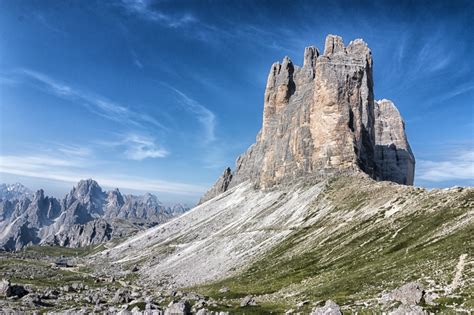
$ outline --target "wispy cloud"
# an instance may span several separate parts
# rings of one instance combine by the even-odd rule
[[[214,113],[206,107],[201,104],[197,101],[191,98],[179,90],[167,84],[161,83],[165,86],[174,91],[179,98],[180,103],[190,112],[193,113],[202,126],[204,130],[204,141],[206,144],[212,142],[216,140],[215,131],[216,121],[216,117]]]
[[[139,134],[133,133],[127,134],[121,134],[117,136],[121,140],[113,141],[98,141],[97,144],[101,146],[116,148],[123,150],[125,158],[132,160],[140,161],[149,158],[162,158],[168,156],[169,152],[158,144],[154,138],[147,136]]]
[[[40,154],[26,157],[25,155],[0,155],[0,172],[17,175],[73,183],[85,178],[93,178],[98,181],[101,185],[112,187],[162,193],[169,193],[178,195],[199,196],[207,189],[203,186],[190,184],[137,177],[116,175],[112,176],[90,168],[91,164],[89,160],[64,156]]]
[[[474,150],[460,151],[456,154],[453,154],[452,158],[438,161],[421,160],[417,162],[417,178],[429,182],[440,182],[454,180],[474,180]]]
[[[109,100],[107,98],[89,92],[83,91],[77,88],[70,86],[43,73],[27,69],[21,69],[16,72],[40,84],[40,88],[50,93],[79,105],[83,106],[93,113],[94,113],[104,118],[124,124],[131,125],[140,126],[144,123],[156,127],[163,129],[167,128],[153,117],[143,113],[139,113],[131,110],[127,107]]]
[[[170,153],[159,146],[155,143],[154,139],[134,134],[132,134],[125,138],[124,143],[128,147],[125,151],[125,156],[132,160],[142,160],[148,158],[158,158],[165,157]]]
[[[474,91],[474,82],[467,82],[467,83],[460,85],[453,89],[448,91],[444,94],[438,95],[434,98],[432,102],[434,103],[438,103],[447,101],[451,99],[460,95],[462,95],[469,92]],[[474,101],[473,104],[471,105],[474,105]]]
[[[83,158],[90,157],[92,154],[92,149],[88,147],[81,146],[75,145],[56,144],[56,150],[66,155],[67,156],[79,157]]]
[[[134,65],[141,69],[143,69],[144,66],[143,65],[139,58],[137,53],[133,50],[131,50],[130,53],[131,53]]]
[[[153,6],[153,1],[143,0],[122,0],[118,3],[128,12],[150,21],[159,23],[172,28],[176,28],[180,27],[196,22],[197,20],[194,16],[189,13],[179,14],[167,14],[159,10]]]
[[[214,25],[211,21],[199,18],[191,12],[165,12],[160,7],[160,1],[152,0],[120,0],[118,3],[125,11],[141,18],[170,28],[174,28],[187,31],[186,34],[194,39],[204,42],[209,45],[221,46],[226,41],[236,41],[243,40],[247,42],[251,42],[256,52],[260,52],[261,47],[287,53],[294,52],[289,46],[301,46],[301,43],[295,43],[299,40],[292,29],[277,26],[267,17],[265,21],[259,20],[260,24],[268,24],[272,26],[270,31],[255,24],[246,24],[241,21],[235,22],[228,19],[222,22],[218,25]],[[281,37],[285,38],[284,45],[282,45]],[[313,27],[311,33],[315,32]]]
[[[33,12],[32,14],[35,19],[43,26],[49,30],[62,35],[68,35],[68,33],[61,29],[53,25],[50,20],[49,20],[43,15],[38,12]]]

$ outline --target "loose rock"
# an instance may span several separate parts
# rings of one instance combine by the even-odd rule
[[[328,300],[323,307],[317,307],[312,310],[311,315],[342,315],[339,305],[337,305],[334,301],[330,300]]]

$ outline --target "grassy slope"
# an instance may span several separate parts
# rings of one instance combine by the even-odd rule
[[[392,289],[412,280],[420,280],[425,286],[436,284],[440,293],[452,281],[454,270],[460,255],[466,253],[472,257],[473,249],[472,237],[474,230],[472,222],[438,239],[431,239],[435,234],[461,218],[465,218],[472,209],[474,201],[473,189],[456,194],[456,198],[451,199],[448,193],[423,191],[419,189],[381,183],[374,184],[367,180],[342,177],[331,182],[322,196],[317,198],[307,215],[307,225],[297,230],[265,256],[238,275],[212,284],[192,289],[217,297],[237,298],[250,294],[263,295],[261,306],[256,312],[280,312],[294,307],[295,302],[305,300],[316,301],[332,299],[343,305],[350,305],[353,310],[357,308],[357,301],[367,301],[377,297],[383,289]],[[462,287],[455,292],[456,299],[440,299],[441,305],[436,309],[442,309],[455,303],[464,303],[464,308],[474,309],[472,274],[472,264],[466,266],[464,278],[470,273]],[[333,204],[329,214],[314,220],[322,210],[321,205],[327,203]],[[369,215],[357,215],[349,223],[344,215],[354,210]],[[329,233],[316,234],[323,229],[334,227],[344,222],[348,224],[337,229],[329,229]],[[384,216],[394,207],[400,207],[400,211],[388,218]],[[223,286],[229,287],[230,291],[224,294],[217,292]],[[374,301],[370,307],[376,310],[379,306]],[[391,204],[386,204],[387,200],[392,200]],[[296,297],[288,297],[296,292]]]

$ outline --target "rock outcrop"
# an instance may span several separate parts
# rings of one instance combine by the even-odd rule
[[[322,176],[341,171],[362,171],[375,179],[393,181],[402,184],[413,185],[414,158],[406,139],[403,121],[392,102],[384,101],[374,102],[371,50],[363,40],[357,39],[345,46],[341,37],[332,35],[327,35],[324,53],[320,55],[319,50],[312,46],[305,49],[303,67],[297,66],[286,56],[281,63],[277,62],[272,65],[267,82],[264,99],[263,124],[255,143],[242,155],[237,159],[235,172],[227,171],[203,197],[201,203],[245,181],[250,180],[263,189],[284,183],[289,183],[297,179]]]
[[[221,176],[209,191],[207,191],[205,195],[200,199],[199,204],[208,200],[214,197],[227,190],[231,181],[232,181],[232,172],[230,168],[228,168],[230,167],[226,168]]]
[[[189,209],[179,204],[168,207],[164,206],[153,194],[146,194],[142,196],[122,195],[118,189],[105,193],[96,181],[90,179],[81,181],[61,200],[45,196],[44,191],[39,189],[31,198],[24,194],[21,198],[12,200],[0,200],[0,248],[7,250],[18,250],[28,245],[35,244],[46,244],[73,247],[81,247],[100,243],[116,237],[124,237],[144,228],[150,227],[164,222],[188,210]]]

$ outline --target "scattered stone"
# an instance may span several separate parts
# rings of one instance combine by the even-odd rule
[[[240,307],[252,306],[256,306],[257,304],[253,296],[249,295],[248,295],[241,300]]]
[[[43,299],[58,299],[60,292],[58,290],[54,289],[50,289],[46,291],[45,291],[43,295],[40,297]]]
[[[315,307],[310,314],[313,315],[342,315],[339,305],[337,305],[334,301],[330,300],[328,300],[323,307]]]
[[[15,297],[21,298],[29,293],[25,288],[24,286],[18,285],[11,285],[10,281],[8,280],[3,279],[0,283],[0,295],[7,297]]]
[[[134,272],[138,272],[139,270],[138,266],[135,265],[132,269],[131,271]]]
[[[11,285],[9,280],[3,279],[0,282],[0,295],[7,297],[11,296]]]
[[[219,289],[219,293],[226,293],[230,291],[231,290],[227,287],[223,287]]]
[[[65,286],[61,287],[61,290],[65,292],[73,292],[75,291],[73,287],[70,285],[63,285]]]
[[[27,305],[31,307],[45,306],[49,306],[49,304],[44,303],[41,299],[41,297],[37,294],[29,294],[23,298],[22,301],[25,305]]]
[[[207,304],[205,300],[198,300],[193,306],[192,308],[194,311],[204,308],[204,307],[208,305]]]
[[[164,313],[164,315],[186,315],[190,313],[190,306],[188,302],[187,301],[183,301],[175,302],[177,301],[174,301],[170,302]]]
[[[73,283],[71,286],[73,290],[74,291],[78,291],[84,289],[84,285],[81,283]]]
[[[416,305],[420,303],[424,295],[424,291],[420,284],[416,282],[410,282],[392,291],[390,294],[391,299],[399,301],[403,304],[408,305]]]
[[[116,304],[129,303],[132,299],[132,298],[129,291],[127,289],[121,288],[117,290],[111,302],[114,304]]]
[[[303,307],[305,305],[309,304],[310,301],[306,300],[304,301],[302,301],[296,304],[296,307],[299,308]]]
[[[431,292],[429,292],[424,295],[424,299],[426,303],[427,304],[433,306],[437,305],[439,304],[435,302],[436,299],[440,297],[439,296],[437,293]]]
[[[414,315],[428,315],[429,313],[425,311],[424,311],[422,307],[417,305],[411,305],[401,304],[398,308],[388,313],[390,315],[407,315],[405,314]]]

